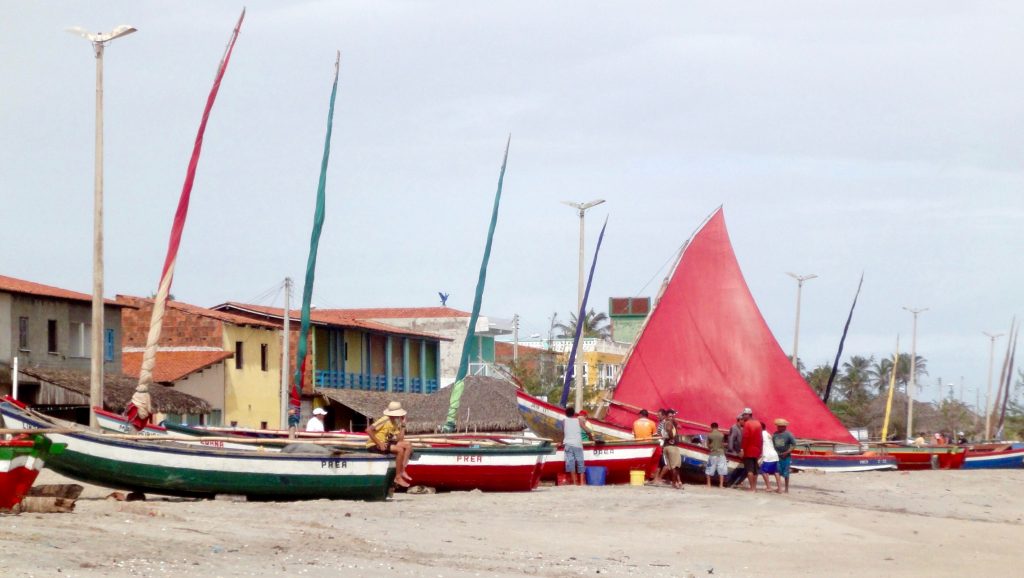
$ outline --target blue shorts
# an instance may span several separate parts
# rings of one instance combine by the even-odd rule
[[[761,473],[766,474],[777,474],[779,462],[775,461],[771,462],[766,462],[761,463]]]
[[[789,478],[790,476],[790,472],[791,456],[786,455],[788,456],[780,458],[778,468],[778,472],[782,477]]]
[[[582,447],[570,446],[564,446],[565,464],[565,471],[568,473],[584,473],[584,455]]]

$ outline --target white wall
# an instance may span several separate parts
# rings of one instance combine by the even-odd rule
[[[224,368],[224,361],[200,372],[193,373],[184,379],[177,381],[174,386],[177,390],[203,399],[210,403],[213,409],[224,411],[224,391],[225,387]]]
[[[18,337],[18,327],[14,326],[12,315],[12,298],[10,293],[0,293],[0,361],[10,364],[12,361],[14,346]]]

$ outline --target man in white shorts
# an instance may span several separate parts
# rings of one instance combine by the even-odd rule
[[[711,431],[708,435],[708,445],[709,453],[708,462],[705,470],[707,487],[711,487],[711,481],[713,476],[717,474],[719,477],[719,487],[724,489],[725,479],[728,472],[725,451],[725,437],[723,432],[719,430],[717,422],[711,422]]]

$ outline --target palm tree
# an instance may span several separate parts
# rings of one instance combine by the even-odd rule
[[[891,358],[882,358],[872,366],[869,372],[872,382],[878,389],[879,393],[886,393],[891,375],[892,362]],[[905,389],[910,380],[910,364],[911,355],[907,353],[901,353],[897,361],[896,382],[897,389]],[[926,359],[918,354],[916,358],[917,377],[928,375]]]
[[[820,398],[823,394],[831,374],[831,365],[827,363],[821,363],[805,375],[805,379]]]
[[[586,314],[583,321],[583,329],[581,338],[594,338],[609,339],[611,336],[611,330],[608,316],[604,313],[596,313],[592,307]],[[557,323],[552,326],[559,329],[561,333],[560,337],[565,338],[574,338],[577,326],[577,315],[574,313],[570,313],[570,319],[568,323]]]
[[[852,356],[847,362],[843,363],[843,374],[838,378],[839,394],[845,399],[859,402],[865,400],[869,400],[870,396],[868,389],[872,382],[872,366],[874,362],[874,357]]]

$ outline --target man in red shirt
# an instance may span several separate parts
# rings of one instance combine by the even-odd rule
[[[763,445],[762,428],[759,421],[752,419],[752,412],[751,408],[744,408],[743,415],[741,454],[750,486],[750,491],[755,492],[759,467],[758,461],[762,454]]]

